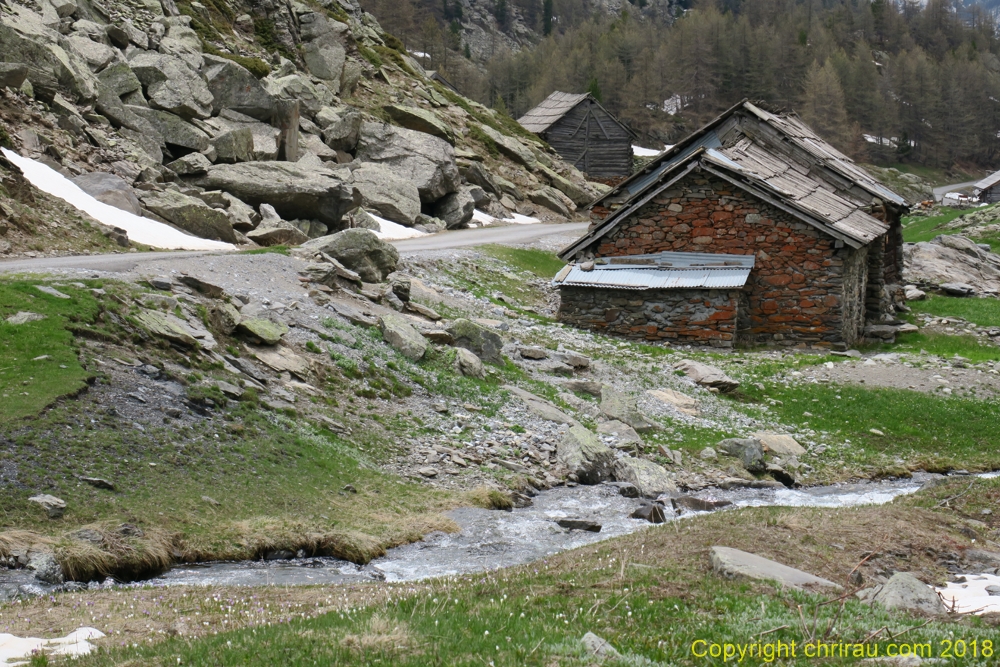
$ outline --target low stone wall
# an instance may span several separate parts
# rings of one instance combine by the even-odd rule
[[[706,289],[660,290],[627,290],[580,287],[560,287],[561,302],[558,317],[560,321],[582,328],[635,339],[733,348],[736,338],[739,291]]]

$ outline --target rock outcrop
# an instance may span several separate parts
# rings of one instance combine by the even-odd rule
[[[943,235],[930,241],[904,245],[904,280],[908,283],[929,288],[951,283],[971,285],[979,294],[1000,295],[1000,255],[985,250],[973,241],[963,236]]]

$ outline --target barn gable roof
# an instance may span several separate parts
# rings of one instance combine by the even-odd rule
[[[606,112],[608,116],[634,136],[634,132],[607,110],[589,93],[575,94],[555,91],[539,104],[518,119],[518,123],[531,132],[538,134],[545,132],[582,102],[589,100]]]
[[[853,247],[866,245],[887,231],[888,226],[868,213],[874,202],[906,208],[905,200],[878,182],[852,161],[822,140],[793,114],[783,115],[772,114],[744,101],[656,158],[644,169],[593,203],[616,208],[609,217],[559,254],[566,260],[614,229],[630,215],[692,170],[699,167],[784,210]]]
[[[974,189],[977,193],[991,188],[1000,182],[1000,171],[996,171],[974,185]]]

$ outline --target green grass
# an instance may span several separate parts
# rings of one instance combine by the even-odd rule
[[[958,182],[964,182],[978,180],[982,176],[963,172],[953,171],[941,168],[919,165],[900,163],[887,165],[903,173],[915,174],[935,187],[946,185]]]
[[[272,253],[284,255],[288,255],[290,251],[289,247],[285,245],[276,245],[272,246],[252,249],[241,251],[241,254],[254,255]]]
[[[981,326],[1000,326],[1000,299],[992,298],[961,298],[933,295],[928,295],[927,300],[907,302],[914,313],[924,313],[944,318],[961,318]]]
[[[853,385],[795,384],[787,387],[777,383],[765,383],[763,390],[753,384],[743,384],[736,399],[762,402],[772,399],[778,402],[769,404],[770,414],[784,423],[828,433],[834,442],[850,441],[850,445],[837,450],[837,455],[853,470],[891,465],[899,458],[915,468],[926,466],[936,469],[961,468],[1000,469],[1000,455],[992,445],[1000,418],[1000,403],[962,398],[944,398],[913,391],[888,388],[871,389]],[[884,435],[872,434],[872,428],[881,431]]]
[[[966,335],[952,335],[934,332],[930,333],[916,332],[898,335],[896,343],[879,345],[876,349],[888,352],[909,352],[918,353],[925,351],[930,354],[949,359],[957,355],[976,363],[986,361],[993,361],[1000,360],[1000,346],[982,342],[974,336]]]
[[[904,241],[913,243],[929,241],[942,234],[956,234],[962,231],[957,229],[942,229],[942,227],[970,211],[965,209],[947,208],[939,215],[926,217],[920,216],[912,216],[903,219],[903,231]]]
[[[66,328],[76,323],[88,323],[93,321],[99,310],[98,303],[88,290],[60,284],[57,289],[73,298],[62,299],[39,292],[34,286],[45,283],[39,280],[0,281],[0,405],[0,424],[36,414],[58,398],[78,391],[84,387],[90,374],[80,366],[72,334]],[[46,316],[44,320],[18,325],[8,324],[5,319],[21,311],[37,313]]]
[[[535,249],[525,249],[496,245],[488,245],[480,248],[485,253],[523,271],[527,271],[542,279],[551,279],[565,266],[565,262],[561,261],[553,252]]]

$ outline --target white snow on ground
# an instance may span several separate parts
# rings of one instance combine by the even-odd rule
[[[397,240],[417,237],[426,235],[426,233],[399,224],[380,217],[374,214],[370,211],[365,211],[380,224],[380,231],[375,232],[376,236],[384,240]]]
[[[99,639],[106,635],[95,628],[82,627],[65,637],[56,639],[20,638],[10,634],[0,634],[0,666],[20,664],[27,664],[23,660],[30,657],[33,652],[44,650],[47,655],[54,656],[77,656],[89,654],[95,647],[87,639]]]
[[[658,155],[663,151],[658,151],[654,149],[649,149],[645,148],[635,145],[632,146],[634,155],[637,157],[653,157]]]
[[[977,575],[967,574],[965,583],[958,583],[950,582],[944,587],[936,589],[942,598],[947,608],[951,609],[953,606],[958,613],[965,614],[971,613],[977,615],[990,612],[1000,612],[1000,597],[991,595],[986,590],[986,586],[1000,586],[1000,577],[988,574]]]
[[[522,215],[517,213],[509,213],[511,217],[499,219],[477,209],[474,211],[473,220],[479,223],[483,226],[488,226],[500,222],[504,222],[514,224],[534,224],[542,222],[537,218]]]
[[[98,201],[86,193],[58,172],[39,162],[19,155],[6,149],[0,149],[9,160],[21,169],[28,181],[44,192],[60,198],[106,225],[124,229],[131,241],[142,244],[164,249],[207,250],[235,249],[232,244],[203,239],[185,234],[167,225],[126,212]]]

